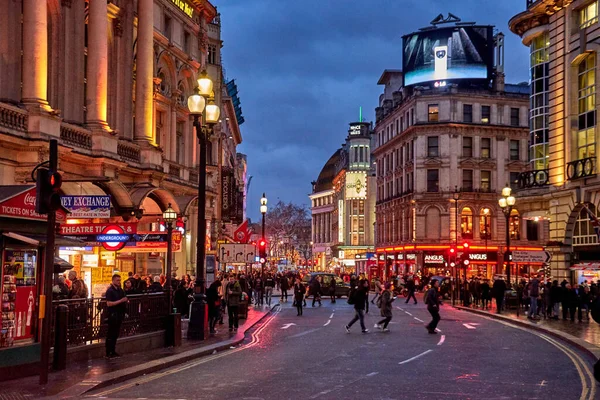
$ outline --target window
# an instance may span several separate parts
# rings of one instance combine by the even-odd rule
[[[526,226],[527,240],[532,241],[537,241],[538,239],[538,222],[534,220],[527,220],[526,222]]]
[[[490,106],[481,106],[481,123],[485,124],[489,124],[490,122],[490,118],[491,110]]]
[[[529,119],[530,130],[529,151],[529,159],[532,170],[541,170],[548,167],[549,143],[549,92],[548,88],[549,84],[549,48],[550,44],[549,35],[546,31],[546,33],[539,35],[531,42],[530,49],[530,90],[531,88]]]
[[[589,216],[587,211],[584,207],[579,214],[573,230],[573,246],[587,245],[591,245],[598,244],[598,237],[595,232],[594,228],[591,224]],[[593,205],[590,204],[588,207],[592,213],[599,217],[598,212]]]
[[[171,30],[172,32],[171,25],[171,18],[165,15],[164,18],[164,30],[163,32],[166,38],[167,37],[169,40],[170,42],[171,38]]]
[[[472,210],[468,207],[464,207],[461,213],[461,237],[464,239],[473,239],[473,215]]]
[[[191,40],[191,36],[188,31],[184,31],[184,41],[183,48],[184,52],[189,53],[187,54],[191,53],[191,45],[190,47]]]
[[[218,64],[216,54],[217,56],[217,49],[215,45],[208,45],[208,47],[207,62],[210,64]]]
[[[490,158],[491,156],[491,139],[489,138],[481,138],[481,158]]]
[[[595,86],[596,53],[592,53],[585,58],[579,65],[578,76],[578,128],[576,142],[576,147],[577,151],[576,158],[581,159],[595,156],[595,127],[596,123]]]
[[[492,219],[491,216],[490,211],[488,208],[484,208],[482,211],[480,219],[480,238],[483,239],[490,240],[491,238],[491,223]]]
[[[430,192],[438,192],[439,190],[439,172],[436,168],[432,170],[427,170],[427,191]]]
[[[439,138],[436,136],[432,136],[428,137],[428,151],[427,156],[430,157],[439,157]]]
[[[511,126],[513,126],[517,127],[520,125],[519,114],[519,108],[511,108],[510,111],[510,122]]]
[[[473,142],[472,137],[463,137],[463,151],[462,153],[463,157],[473,157],[472,140]]]
[[[512,210],[509,219],[509,232],[510,238],[516,240],[520,240],[520,218],[519,214],[517,210]]]
[[[428,107],[428,121],[431,122],[438,122],[439,120],[439,108],[437,104],[430,104]]]
[[[160,146],[163,142],[163,132],[165,113],[161,111],[157,111],[156,114],[155,138],[155,141],[156,145]]]
[[[464,104],[463,107],[463,122],[468,123],[472,123],[473,121],[472,105],[468,104]]]
[[[520,152],[519,150],[520,144],[518,140],[511,140],[510,143],[510,161],[516,161],[520,160]]]
[[[509,181],[510,179],[509,186],[512,190],[520,188],[519,187],[519,177],[520,173],[518,172],[510,172],[510,176]]]
[[[490,192],[491,188],[491,171],[481,171],[481,183],[480,185],[481,191],[488,192]]]
[[[462,173],[462,190],[466,192],[471,192],[473,189],[473,170],[463,170]]]
[[[586,28],[598,22],[598,5],[596,0],[580,10],[579,13],[579,25],[581,29]]]

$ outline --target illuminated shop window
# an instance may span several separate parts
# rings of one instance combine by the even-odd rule
[[[576,142],[576,151],[577,149],[576,159],[581,159],[595,156],[595,124],[596,126],[595,96],[596,92],[595,85],[596,54],[592,53],[585,58],[579,65],[578,70],[578,126]]]
[[[512,210],[510,215],[509,222],[509,230],[510,238],[516,240],[520,240],[520,216],[517,210]]]
[[[598,4],[596,0],[583,8],[579,12],[579,24],[581,29],[588,27],[598,22]]]
[[[473,213],[470,207],[464,207],[461,213],[461,237],[464,239],[473,239]]]

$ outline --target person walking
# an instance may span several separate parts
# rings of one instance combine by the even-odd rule
[[[489,303],[491,299],[490,291],[490,287],[489,283],[487,279],[485,279],[481,285],[481,289],[482,309],[485,309],[484,310],[488,309]]]
[[[239,319],[239,306],[242,294],[242,289],[239,283],[235,278],[234,275],[230,275],[230,280],[227,287],[227,302],[229,325],[229,332],[237,332]]]
[[[412,276],[410,276],[406,284],[406,287],[408,291],[408,295],[405,303],[408,304],[412,296],[415,305],[417,304],[417,300],[415,296],[416,285]]]
[[[112,277],[112,282],[106,292],[106,299],[108,318],[108,327],[105,345],[107,358],[110,358],[121,357],[116,351],[116,346],[121,327],[126,311],[126,305],[129,301],[125,293],[121,287],[121,276],[115,273]]]
[[[221,282],[218,279],[212,283],[207,290],[206,295],[206,299],[208,307],[209,317],[209,331],[211,335],[216,333],[215,327],[217,322],[220,318],[219,314],[220,312],[220,299],[218,291],[219,286],[221,286]]]
[[[336,303],[336,285],[337,285],[335,276],[332,276],[329,283],[329,288],[328,288],[331,301],[332,305],[334,303]]]
[[[529,294],[530,304],[528,316],[529,319],[536,319],[538,311],[538,299],[540,295],[540,287],[539,289],[540,282],[534,274],[529,283],[529,288],[528,292]]]
[[[560,310],[560,306],[562,301],[563,290],[559,285],[557,280],[553,280],[550,290],[550,300],[552,309],[551,318],[557,320],[559,319]]]
[[[393,317],[392,310],[392,304],[396,297],[392,295],[391,288],[391,283],[387,282],[384,287],[384,290],[380,296],[378,303],[377,303],[380,309],[381,315],[383,318],[382,320],[375,324],[375,328],[384,330],[382,332],[389,332],[388,325]]]
[[[383,287],[379,278],[380,277],[375,277],[374,287],[375,289],[375,295],[373,299],[371,301],[372,304],[375,304],[377,300],[381,295],[383,288]]]
[[[280,279],[281,297],[281,301],[283,302],[285,297],[285,302],[287,302],[289,285],[288,279],[284,274]]]
[[[301,279],[297,276],[296,281],[296,282],[294,286],[294,303],[297,309],[297,316],[302,316],[303,314],[303,303],[305,291],[304,285],[302,283]]]
[[[492,289],[496,302],[497,313],[500,314],[503,308],[504,299],[506,288],[506,284],[503,278],[500,278],[494,281]]]
[[[275,281],[270,273],[269,273],[265,279],[264,285],[265,289],[265,294],[267,306],[271,307],[271,304],[272,296],[275,284]]]
[[[264,297],[263,296],[263,292],[264,288],[262,279],[259,274],[259,276],[257,276],[254,282],[255,295],[256,299],[255,302],[255,306],[262,306],[263,304]]]
[[[181,314],[181,319],[187,319],[189,314],[188,285],[187,281],[181,280],[179,287],[175,291],[173,297],[173,305],[177,310],[177,312]]]
[[[349,300],[354,303],[355,314],[354,318],[345,326],[346,333],[350,333],[350,328],[356,321],[360,321],[361,328],[363,333],[369,333],[369,331],[366,327],[364,321],[364,317],[366,305],[368,301],[368,288],[369,284],[367,280],[360,280],[358,285],[353,292]]]
[[[313,281],[311,284],[311,293],[313,297],[312,303],[312,307],[315,307],[315,302],[316,300],[319,304],[319,308],[322,304],[321,303],[321,283],[320,281],[321,277],[317,276]]]
[[[426,297],[425,303],[427,304],[427,308],[432,317],[432,321],[426,326],[428,333],[433,334],[437,334],[436,329],[438,324],[440,320],[439,309],[440,304],[438,295],[438,291],[439,283],[436,279],[432,279],[431,283],[431,287],[428,291]]]

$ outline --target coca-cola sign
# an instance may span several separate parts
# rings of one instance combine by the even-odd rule
[[[36,201],[36,187],[24,187],[23,191],[5,199],[0,204],[0,216],[5,217],[45,221],[48,216],[36,213],[35,209]],[[66,219],[66,214],[60,210],[56,214],[56,218],[57,222],[64,222]]]

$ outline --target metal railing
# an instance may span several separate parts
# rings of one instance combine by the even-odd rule
[[[56,310],[59,305],[64,305],[68,307],[67,344],[73,346],[95,343],[106,338],[108,311],[105,298],[92,298],[90,299],[74,299],[53,301],[52,317],[56,316]],[[164,293],[150,293],[146,294],[128,296],[129,301],[126,305],[126,313],[121,328],[120,337],[132,336],[140,334],[160,331],[165,329],[167,316],[169,312],[168,295]],[[52,326],[51,339],[55,334],[55,325],[53,321]]]
[[[532,170],[520,173],[519,175],[518,182],[519,188],[523,189],[528,188],[545,186],[549,184],[549,169],[542,169],[540,170]]]
[[[567,180],[573,180],[592,176],[596,174],[595,157],[590,157],[568,162],[566,168]]]
[[[73,125],[62,123],[60,129],[60,136],[65,144],[84,149],[88,150],[92,150],[92,137],[91,133],[87,130],[83,128]]]
[[[117,147],[117,152],[120,157],[125,161],[135,162],[136,163],[140,163],[141,159],[140,148],[138,145],[124,141],[120,140]]]
[[[0,103],[0,126],[18,131],[25,132],[27,131],[28,119],[28,115],[26,111],[14,106],[6,104]]]

